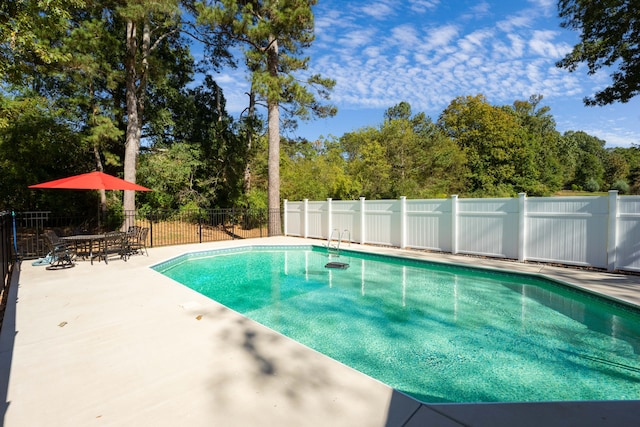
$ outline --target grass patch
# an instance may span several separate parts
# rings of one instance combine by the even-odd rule
[[[554,196],[563,196],[561,197],[570,196],[604,196],[608,195],[608,192],[594,192],[582,191],[566,190],[562,190],[555,193]]]

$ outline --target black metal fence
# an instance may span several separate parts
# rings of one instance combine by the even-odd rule
[[[12,266],[15,259],[12,248],[12,226],[13,224],[11,212],[0,212],[0,271],[2,275],[2,290],[6,290],[8,283]]]
[[[11,277],[15,264],[16,259],[13,247],[13,217],[11,212],[0,212],[0,272],[2,276],[2,286],[0,290],[0,328],[4,320],[4,312],[8,299],[9,289],[11,281]]]
[[[275,221],[281,221],[280,211],[269,212],[265,210],[239,209],[231,209],[131,212],[126,212],[122,215],[107,217],[86,216],[80,217],[60,216],[50,212],[16,212],[16,239],[18,256],[26,260],[45,256],[47,250],[42,235],[45,230],[54,230],[60,236],[79,234],[92,234],[120,229],[125,230],[134,225],[149,228],[147,247],[210,242],[215,241],[265,237],[269,235],[269,220],[270,214]]]

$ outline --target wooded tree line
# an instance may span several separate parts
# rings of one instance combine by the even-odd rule
[[[334,81],[306,73],[309,58],[301,55],[314,39],[312,7],[317,0],[282,0],[277,2],[221,0],[212,1],[182,0],[22,0],[0,3],[0,160],[5,176],[0,191],[3,207],[42,209],[48,206],[75,206],[63,199],[83,199],[84,195],[36,194],[25,190],[26,184],[97,169],[123,176],[127,180],[157,186],[157,191],[141,200],[145,206],[196,206],[209,207],[250,201],[252,176],[251,161],[257,145],[252,142],[261,131],[266,132],[269,156],[267,181],[269,209],[279,210],[280,121],[336,114],[333,106],[324,104]],[[224,109],[224,96],[211,75],[224,66],[244,66],[251,85],[247,100],[247,114],[233,121]],[[135,209],[134,192],[125,191],[122,203],[125,210]],[[257,110],[261,106],[267,110],[264,126]],[[279,234],[280,221],[273,222],[273,234]],[[101,204],[108,205],[103,191]],[[195,54],[190,50],[196,45],[200,50]],[[167,171],[166,160],[173,162]],[[138,157],[146,149],[144,159]]]
[[[638,194],[640,190],[640,150],[636,146],[629,148],[605,148],[605,141],[581,131],[559,132],[549,108],[541,105],[542,96],[538,95],[503,106],[492,105],[481,95],[455,98],[443,111],[435,122],[423,113],[413,114],[409,103],[403,102],[387,110],[379,126],[360,129],[335,138],[314,143],[306,142],[288,143],[283,163],[283,195],[291,200],[323,200],[328,197],[339,199],[351,199],[363,196],[369,199],[394,198],[401,196],[412,198],[444,197],[453,194],[469,197],[512,197],[523,191],[531,196],[551,195],[562,189],[594,192],[615,189],[624,194]]]
[[[27,185],[99,169],[156,190],[136,196],[138,209],[174,209],[230,207],[278,208],[281,199],[368,198],[475,196],[547,195],[563,188],[593,191],[615,188],[624,193],[640,192],[639,148],[605,148],[605,142],[578,130],[559,134],[549,108],[544,106],[540,95],[505,106],[490,105],[482,95],[455,98],[435,121],[404,102],[389,108],[379,124],[320,141],[282,139],[281,127],[295,129],[295,119],[332,116],[336,111],[327,101],[334,81],[306,73],[309,58],[301,55],[313,40],[313,0],[250,1],[142,0],[24,0],[0,3],[0,209],[92,212],[98,201],[114,210],[132,209],[134,193],[105,193],[28,190]],[[251,85],[245,111],[236,118],[227,113],[223,91],[215,80],[215,72],[226,66],[245,67]],[[567,27],[583,18],[577,12],[588,9],[590,1],[562,1]],[[589,59],[585,49],[577,49],[559,65],[569,68]],[[636,89],[626,81],[623,100],[635,95]],[[635,68],[629,67],[623,76],[633,79]],[[616,90],[606,101],[616,101]],[[599,54],[592,46],[587,52]]]

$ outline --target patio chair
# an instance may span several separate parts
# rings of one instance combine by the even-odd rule
[[[129,228],[130,234],[128,231],[129,239],[128,245],[130,254],[144,253],[148,256],[146,241],[148,237],[149,228],[145,227],[134,226]]]
[[[75,265],[73,261],[75,257],[74,247],[73,243],[61,240],[57,234],[52,230],[44,232],[45,241],[49,249],[49,254],[47,255],[50,265],[45,268],[49,270],[69,268]]]
[[[129,226],[128,230],[127,231],[127,235],[130,237],[135,237],[140,231],[140,230],[142,227],[134,225],[135,226]]]
[[[129,255],[128,242],[126,233],[116,231],[106,233],[101,243],[102,246],[100,250],[98,259],[104,259],[107,264],[109,255],[116,255],[126,261]]]

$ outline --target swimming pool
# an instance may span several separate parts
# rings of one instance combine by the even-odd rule
[[[347,269],[328,269],[324,266],[331,260],[325,248],[299,245],[295,247],[247,247],[187,254],[155,266],[156,270],[246,316],[424,402],[493,402],[583,400],[627,400],[640,398],[640,313],[636,309],[538,277],[342,250],[339,260],[350,265]]]

